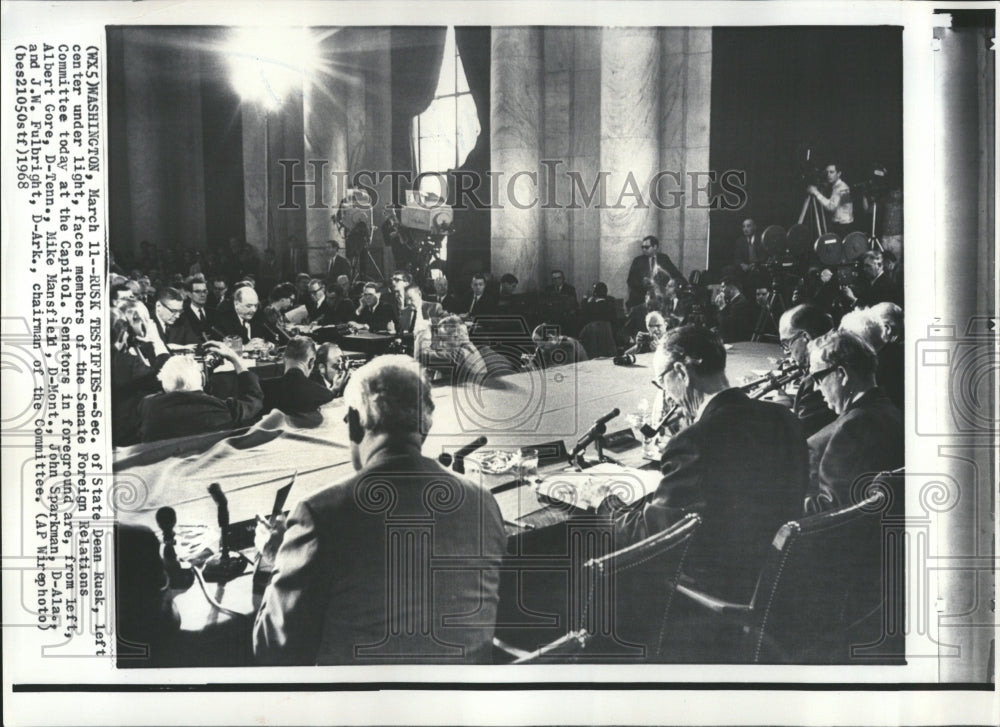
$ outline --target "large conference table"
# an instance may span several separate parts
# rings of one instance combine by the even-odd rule
[[[318,425],[274,411],[248,430],[235,433],[212,433],[115,449],[115,481],[119,520],[126,523],[146,525],[156,530],[155,511],[162,506],[175,507],[180,523],[215,523],[217,509],[206,488],[216,481],[227,494],[233,521],[268,513],[277,489],[298,473],[287,506],[353,473],[342,399],[321,408],[322,420]],[[422,448],[425,455],[434,458],[444,452],[451,453],[482,434],[493,447],[531,446],[562,440],[570,449],[598,417],[618,407],[623,415],[608,425],[610,431],[627,427],[625,418],[642,400],[651,401],[660,395],[652,382],[652,354],[642,354],[633,366],[614,366],[610,359],[597,359],[540,371],[522,372],[486,381],[482,387],[461,384],[434,388],[433,426]],[[734,343],[727,353],[727,374],[734,385],[772,368],[782,354],[776,343]]]
[[[174,507],[181,528],[204,528],[207,542],[217,543],[217,507],[208,493],[209,484],[218,483],[228,497],[231,521],[247,520],[270,512],[277,490],[296,476],[286,507],[291,510],[298,501],[353,474],[342,399],[321,408],[322,422],[306,421],[273,411],[250,429],[232,433],[214,433],[139,445],[115,450],[115,498],[120,522],[148,527],[159,535],[155,517],[158,507]],[[622,415],[608,425],[609,432],[627,428],[626,416],[643,400],[650,401],[660,396],[652,384],[652,354],[644,354],[631,366],[615,366],[610,359],[597,359],[540,371],[521,372],[489,380],[482,386],[460,383],[433,389],[433,425],[422,450],[429,458],[455,451],[479,436],[487,436],[491,448],[536,446],[562,441],[569,450],[597,418],[618,407]],[[509,482],[510,477],[471,474],[484,485],[494,489],[510,537],[560,519],[566,508],[554,507],[532,489]],[[772,368],[782,354],[776,343],[734,343],[727,352],[727,374],[735,386]],[[196,586],[178,599],[183,630],[200,631],[218,618]],[[249,576],[220,588],[215,594],[236,610],[251,613]],[[612,455],[629,466],[655,466],[642,458],[640,446]],[[541,467],[543,473],[565,467],[565,462]]]

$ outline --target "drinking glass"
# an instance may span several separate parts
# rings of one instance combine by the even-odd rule
[[[539,455],[537,448],[522,448],[520,451],[520,459],[518,467],[519,477],[522,483],[537,477],[538,473]]]

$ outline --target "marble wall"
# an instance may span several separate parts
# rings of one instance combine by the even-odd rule
[[[550,268],[562,268],[581,294],[599,279],[607,283],[613,295],[624,296],[628,268],[645,234],[659,235],[663,248],[685,273],[707,264],[708,210],[693,208],[687,172],[708,170],[711,67],[711,28],[587,28],[547,27],[543,29],[494,29],[493,169],[507,174],[518,168],[538,171],[538,192],[542,202],[538,217],[538,246],[522,235],[536,220],[528,211],[505,208],[493,212],[493,272],[514,272],[527,290],[545,283]],[[671,210],[654,204],[649,191],[653,176],[662,169],[680,174],[680,182],[662,181],[660,199],[670,203],[672,189],[685,194]],[[604,204],[584,199],[603,174]],[[542,58],[540,82],[533,68],[525,67],[540,42]]]

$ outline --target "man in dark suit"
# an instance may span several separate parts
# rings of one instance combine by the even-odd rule
[[[330,287],[321,279],[316,278],[309,281],[309,291],[312,301],[312,305],[309,317],[309,322],[319,326],[332,325],[348,322],[354,318],[354,310],[350,302],[345,299],[339,286],[335,285]]]
[[[804,304],[792,308],[783,313],[779,321],[779,329],[780,341],[783,349],[795,363],[808,373],[809,369],[808,343],[818,338],[832,329],[832,319],[816,305]],[[834,420],[837,416],[827,405],[822,395],[815,386],[813,379],[807,376],[802,381],[796,394],[792,409],[802,424],[806,437],[810,436]]]
[[[284,355],[284,374],[278,383],[275,398],[275,407],[287,414],[307,414],[315,411],[321,406],[333,400],[334,394],[330,389],[309,379],[316,362],[316,345],[310,338],[303,336],[296,336],[288,342]]]
[[[645,237],[641,242],[642,253],[632,261],[627,280],[629,295],[626,307],[634,306],[642,301],[646,291],[650,285],[663,271],[671,278],[683,284],[686,280],[680,271],[666,254],[659,252],[659,239],[651,235]]]
[[[209,292],[207,283],[203,275],[197,274],[187,278],[184,282],[184,288],[187,295],[181,315],[170,328],[168,332],[168,343],[186,346],[202,342],[210,327],[209,312],[206,306]]]
[[[341,248],[340,243],[332,239],[328,242],[330,249],[330,256],[327,262],[324,278],[328,289],[332,289],[337,283],[339,276],[345,275],[350,279],[352,275],[352,270],[350,262],[341,253]]]
[[[506,544],[501,514],[492,494],[421,455],[421,446],[430,428],[434,406],[430,386],[416,362],[406,356],[390,355],[378,357],[355,373],[346,390],[348,433],[356,475],[301,500],[284,526],[258,528],[258,545],[264,570],[273,563],[273,576],[262,597],[252,637],[257,662],[276,665],[404,663],[469,663],[489,660],[499,595],[499,568]],[[392,623],[426,624],[428,633],[410,636],[396,632]],[[426,546],[411,551],[407,543],[426,540]],[[402,551],[387,546],[392,542],[402,543]],[[447,560],[465,563],[460,570]]]
[[[153,321],[162,340],[168,344],[172,343],[170,333],[174,325],[179,319],[184,309],[184,299],[180,291],[172,287],[163,287],[157,296],[154,306]]]
[[[598,510],[613,517],[617,549],[662,531],[692,511],[702,515],[704,522],[690,550],[685,571],[700,588],[725,599],[748,602],[774,536],[782,524],[799,516],[808,483],[808,458],[806,439],[795,416],[784,406],[749,399],[740,389],[730,387],[725,371],[726,353],[721,340],[712,330],[696,326],[684,326],[668,331],[653,360],[654,376],[666,395],[681,404],[692,424],[670,439],[661,458],[662,479],[656,491],[632,506],[625,506],[615,497],[608,497]]]
[[[496,300],[487,290],[487,283],[486,278],[483,274],[477,273],[472,276],[470,287],[470,295],[468,299],[468,304],[464,306],[462,317],[467,320],[486,315],[492,315],[496,313]]]
[[[833,331],[810,344],[809,349],[811,374],[828,405],[838,415],[835,420],[809,438],[811,489],[808,508],[818,510],[841,508],[859,502],[865,495],[865,486],[879,472],[892,470],[904,465],[904,435],[902,414],[875,382],[876,355],[873,349],[856,335],[846,331]]]
[[[453,291],[449,291],[449,281],[443,274],[432,281],[435,292],[435,300],[440,304],[445,313],[462,314],[462,304],[457,294]]]
[[[384,303],[381,299],[383,295],[375,283],[369,283],[364,286],[359,306],[354,312],[354,322],[366,327],[371,331],[386,331],[395,332],[398,328],[397,312],[391,303]]]
[[[221,276],[215,276],[210,279],[210,293],[206,302],[206,307],[210,313],[214,313],[223,302],[227,300],[228,286],[226,280]]]
[[[764,249],[760,235],[756,231],[755,221],[749,217],[742,222],[742,235],[734,242],[734,263],[745,271],[754,265],[766,262],[767,253]]]
[[[565,275],[562,270],[556,269],[551,271],[550,276],[550,283],[543,289],[543,295],[550,297],[562,297],[573,301],[573,304],[579,304],[575,287],[565,281]]]
[[[237,395],[233,398],[223,400],[202,391],[203,384],[202,367],[190,356],[173,356],[163,364],[158,376],[164,391],[147,397],[139,403],[140,433],[141,441],[148,442],[213,431],[223,431],[249,425],[262,410],[263,394],[255,374],[245,369],[241,359],[230,347],[218,342],[207,344],[208,350],[217,353],[232,363],[237,377]]]
[[[868,251],[861,257],[862,269],[868,284],[856,295],[850,287],[843,286],[842,291],[849,301],[861,308],[867,308],[883,302],[889,302],[902,305],[902,291],[898,288],[884,268],[884,262],[882,253],[877,251]]]
[[[268,338],[269,335],[260,318],[255,317],[259,307],[258,296],[252,287],[246,286],[235,289],[232,302],[233,307],[230,312],[223,307],[218,311],[213,323],[212,331],[216,337],[238,336],[245,345],[253,338]]]
[[[728,276],[722,279],[722,284],[718,316],[720,332],[725,342],[748,341],[752,337],[757,316],[757,310],[740,290],[738,282],[735,277]]]

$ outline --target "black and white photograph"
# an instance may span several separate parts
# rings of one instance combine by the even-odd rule
[[[903,507],[902,29],[898,27],[393,27],[379,28],[108,27],[109,208],[112,422],[116,472],[141,482],[143,503],[120,520],[117,547],[119,667],[270,664],[487,663],[905,663],[901,612],[903,591],[884,579],[888,567],[903,572],[902,550],[884,550]]]
[[[5,208],[25,210],[4,229],[4,447],[14,472],[5,484],[5,593],[5,643],[41,654],[12,686],[27,699],[108,684],[247,702],[235,713],[184,713],[180,720],[314,721],[316,714],[250,711],[266,691],[350,693],[356,681],[378,690],[486,690],[493,710],[520,684],[578,701],[568,714],[513,709],[512,721],[700,721],[641,708],[655,693],[710,700],[714,688],[765,702],[741,718],[714,704],[701,719],[790,721],[768,711],[767,699],[819,686],[824,705],[853,687],[869,702],[910,690],[915,701],[895,715],[824,712],[822,722],[953,720],[916,707],[966,688],[969,725],[995,708],[996,265],[995,250],[995,12],[977,4],[940,10],[908,4],[720,3],[701,13],[685,2],[571,6],[375,4],[377,14],[350,3],[238,4],[140,12],[80,11],[87,42],[24,21],[4,37],[4,80],[16,93],[4,116]],[[584,707],[613,685],[635,690],[634,716]],[[92,657],[93,673],[46,672],[44,656]],[[470,691],[437,720],[475,722]],[[417,718],[385,706],[385,723]]]

